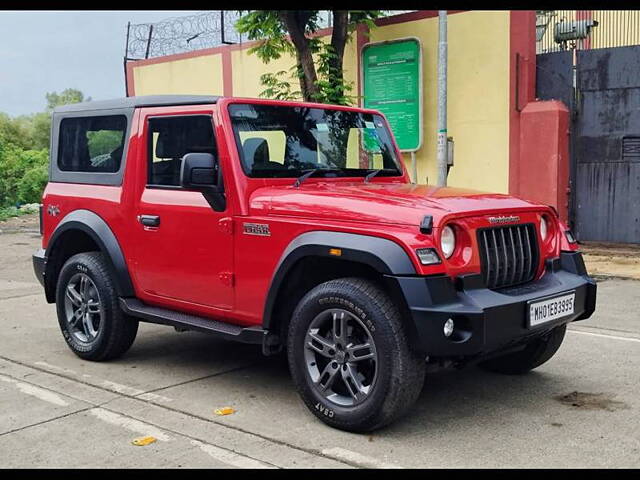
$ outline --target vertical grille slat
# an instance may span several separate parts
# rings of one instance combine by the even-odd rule
[[[494,253],[496,270],[495,281],[496,285],[499,281],[500,277],[500,259],[497,245],[497,241],[496,237],[495,230],[491,230],[492,238],[492,245]]]
[[[523,241],[521,233],[521,229],[517,229],[519,242],[519,255],[520,275],[522,276],[524,273],[524,250]]]
[[[488,242],[487,230],[481,232],[484,241],[482,242],[484,246],[485,258],[490,258]],[[486,276],[488,282],[492,281],[491,279],[492,269],[491,262],[487,262],[486,272]]]
[[[531,281],[535,275],[538,259],[538,248],[536,242],[535,228],[533,224],[520,224],[514,225],[486,228],[478,230],[477,234],[480,251],[482,272],[487,287],[494,289],[517,285]]]
[[[527,276],[529,276],[531,270],[532,264],[532,250],[530,244],[530,236],[528,230],[529,229],[525,229],[526,242],[527,252]]]
[[[512,274],[510,280],[510,284],[513,284],[516,278],[517,271],[516,270],[517,265],[516,258],[516,249],[513,232],[513,228],[516,228],[514,227],[509,227],[508,232],[509,230],[509,234],[511,245],[511,252],[513,261],[512,266]]]
[[[509,270],[506,241],[504,231],[505,233],[505,228],[501,229],[500,230],[501,244],[500,246],[503,254],[505,267],[504,269],[502,283],[505,284],[507,283],[507,277]]]

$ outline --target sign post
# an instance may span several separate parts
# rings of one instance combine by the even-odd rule
[[[415,160],[415,152],[421,148],[423,135],[422,66],[421,44],[417,38],[405,38],[390,41],[371,43],[364,46],[361,53],[363,107],[379,110],[386,116],[401,152],[412,152],[414,182],[417,182],[417,167]]]

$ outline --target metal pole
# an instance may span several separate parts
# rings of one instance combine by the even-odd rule
[[[125,96],[128,96],[128,86],[127,71],[126,67],[128,58],[128,48],[130,32],[130,27],[131,23],[129,21],[127,25],[126,44],[125,53],[123,63],[124,70],[125,90]]]
[[[447,10],[439,10],[439,32],[438,55],[438,100],[437,123],[437,154],[438,186],[446,186],[447,182]]]
[[[221,26],[220,24],[221,32],[221,43],[224,44],[226,43],[225,38],[225,33],[224,26],[225,28],[224,21],[224,11],[222,10],[221,9],[220,14]]]
[[[145,59],[148,58],[150,49],[151,39],[152,39],[153,25],[150,25],[149,33],[148,38],[147,44],[146,48]]]
[[[413,183],[416,184],[418,183],[417,165],[416,156],[415,152],[411,152],[412,171],[413,175]]]

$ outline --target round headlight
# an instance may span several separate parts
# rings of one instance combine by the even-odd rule
[[[447,258],[451,257],[454,251],[455,247],[455,235],[453,229],[449,226],[445,226],[442,231],[441,238],[441,248],[443,255]]]
[[[540,218],[540,234],[543,241],[546,240],[548,229],[547,222],[543,215]]]

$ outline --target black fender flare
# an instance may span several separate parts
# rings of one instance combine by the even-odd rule
[[[54,284],[55,280],[52,275],[55,262],[50,261],[55,257],[56,249],[63,234],[70,230],[78,230],[88,235],[98,246],[108,259],[115,281],[116,290],[119,296],[126,297],[131,297],[135,295],[133,286],[123,253],[114,233],[100,216],[93,212],[85,209],[79,209],[71,212],[63,218],[54,231],[48,243],[45,255],[46,255],[45,277],[50,290]],[[47,298],[56,293],[47,291]]]
[[[268,291],[263,314],[263,328],[268,330],[272,323],[272,314],[278,293],[289,271],[302,258],[308,256],[314,256],[338,258],[365,264],[384,275],[416,275],[415,267],[405,250],[397,243],[389,239],[368,235],[329,231],[312,231],[300,235],[291,241],[282,254],[273,274]],[[329,254],[329,249],[340,249],[342,254],[338,257]]]

